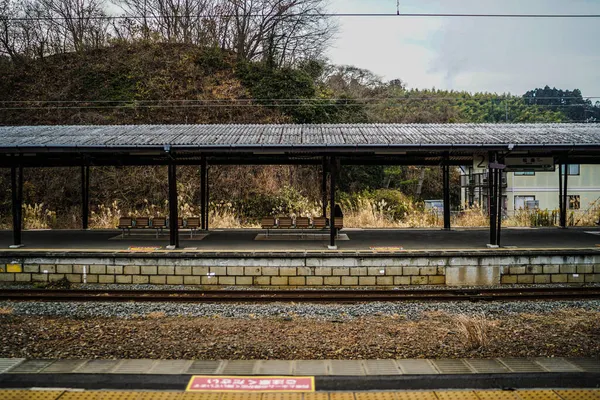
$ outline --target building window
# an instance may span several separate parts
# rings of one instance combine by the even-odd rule
[[[580,196],[578,195],[569,195],[569,204],[568,208],[571,210],[579,210],[580,208]]]
[[[535,196],[515,196],[514,199],[514,209],[517,210],[521,209],[534,208],[531,203],[535,202]]]
[[[580,175],[580,165],[578,164],[569,164],[569,170],[568,175]],[[563,175],[565,170],[564,166],[563,164],[561,167],[561,171]]]
[[[521,171],[517,172],[514,172],[514,175],[517,176],[535,176],[535,171]]]

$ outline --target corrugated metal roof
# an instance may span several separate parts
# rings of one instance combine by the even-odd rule
[[[322,125],[119,125],[97,126],[0,126],[0,148],[27,147],[47,147],[51,148],[74,147],[162,147],[168,145],[174,147],[184,147],[234,146],[239,147],[276,146],[310,147],[315,146],[350,146],[354,147],[369,146],[395,146],[436,145],[442,146],[463,145],[526,145],[530,146],[573,145],[600,146],[600,124],[352,124],[326,124]]]

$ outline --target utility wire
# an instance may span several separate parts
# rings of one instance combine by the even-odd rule
[[[478,99],[474,97],[440,97],[430,96],[406,97],[386,97],[382,98],[370,97],[346,98],[271,98],[245,99],[167,99],[145,100],[0,100],[0,103],[7,104],[21,104],[25,103],[50,104],[90,104],[123,103],[127,104],[140,103],[201,103],[210,104],[237,103],[270,102],[321,102],[325,101],[348,102],[375,102],[398,101],[429,100],[458,101],[466,101],[470,100],[482,103],[497,102],[504,102],[508,100],[524,100],[527,102],[542,100],[562,99],[563,100],[575,100],[580,99],[584,100],[595,99],[600,99],[600,96],[568,97],[561,97],[557,96],[549,97],[522,97],[518,96],[510,97],[501,97],[489,99]],[[572,105],[549,104],[548,106],[555,106],[559,107],[570,106],[585,106],[588,104],[570,104]],[[526,104],[529,105],[537,105],[542,106],[542,104]]]
[[[459,13],[292,13],[279,15],[283,18],[294,17],[328,17],[351,18],[387,18],[392,17],[425,18],[534,18],[538,19],[543,18],[549,18],[553,19],[560,18],[600,18],[600,14],[481,14]],[[188,19],[211,18],[266,18],[272,16],[268,14],[246,14],[208,13],[206,14],[180,15],[174,15],[166,14],[162,15],[102,16],[93,15],[82,17],[63,17],[57,16],[25,17],[1,18],[5,21],[24,21],[67,20],[114,20],[137,19],[152,19],[171,18]]]
[[[112,109],[116,110],[120,109],[124,110],[143,109],[157,109],[161,108],[168,109],[168,108],[175,109],[226,108],[251,108],[255,107],[270,108],[290,108],[315,105],[321,107],[346,107],[362,105],[379,105],[377,104],[370,104],[350,103],[341,103],[303,104],[292,103],[270,104],[262,104],[258,103],[248,104],[158,104],[137,104],[109,106],[105,105],[75,106],[31,106],[23,107],[19,106],[9,107],[0,107],[0,110],[56,110],[73,109],[77,110],[90,109]],[[523,104],[524,107],[586,107],[586,105],[575,104],[569,105],[553,105]],[[405,107],[405,104],[381,104],[385,107]],[[508,107],[513,107],[516,105],[508,105]],[[486,102],[481,104],[486,107]]]

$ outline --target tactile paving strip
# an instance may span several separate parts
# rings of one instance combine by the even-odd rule
[[[523,400],[562,400],[557,394],[552,391],[548,390],[520,390],[516,392],[519,398]]]
[[[138,399],[141,400],[179,400],[183,398],[183,394],[182,393],[158,392],[154,392],[150,393],[145,393],[141,395]]]
[[[351,392],[312,393],[191,393],[160,391],[92,391],[32,390],[0,390],[0,400],[163,400],[431,400],[537,400],[600,400],[600,390],[530,390],[508,391],[495,390],[481,391],[466,391],[456,390],[432,392],[428,391],[367,392],[349,393]]]
[[[84,392],[67,392],[62,395],[59,400],[138,400],[145,392],[119,391],[86,391]]]
[[[0,400],[55,400],[62,396],[63,392],[62,390],[47,391],[27,390],[0,390]]]
[[[266,393],[262,395],[262,399],[260,400],[303,400],[303,398],[302,393]]]
[[[355,393],[343,392],[337,392],[333,393],[329,393],[329,400],[356,400],[354,394]]]
[[[555,394],[556,393],[564,400],[600,400],[600,390],[555,390]]]
[[[184,393],[182,397],[183,400],[219,400],[220,394],[218,393]]]
[[[220,400],[261,400],[262,395],[259,393],[223,393],[220,398]]]
[[[413,392],[396,392],[398,400],[437,400],[437,399],[436,395],[432,392],[426,392],[417,391]]]
[[[443,392],[434,392],[439,400],[479,400],[479,399],[474,392],[458,391],[447,391]]]
[[[520,400],[518,396],[514,392],[508,391],[502,391],[498,390],[496,391],[476,391],[475,393],[480,400]]]
[[[397,400],[397,395],[393,392],[358,392],[355,394],[356,400]]]

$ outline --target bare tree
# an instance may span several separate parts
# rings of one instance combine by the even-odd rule
[[[121,0],[118,4],[124,11],[125,21],[120,27],[121,32],[125,31],[130,38],[141,38],[147,40],[155,33],[160,40],[175,43],[184,43],[205,44],[208,30],[212,28],[208,15],[212,13],[213,0]]]
[[[7,56],[14,62],[18,62],[22,60],[23,50],[24,50],[22,36],[15,18],[19,17],[19,13],[14,3],[9,0],[0,0],[0,54]]]
[[[90,48],[96,48],[105,44],[108,37],[108,20],[104,11],[104,5],[101,0],[37,0],[37,4],[33,3],[34,8],[39,9],[55,36],[56,41],[55,44],[61,46],[64,51],[74,50],[79,51]]]
[[[224,0],[225,8],[230,15],[226,22],[228,27],[225,45],[236,53],[240,58],[249,60],[262,59],[277,66],[291,64],[300,59],[320,56],[324,48],[334,35],[336,28],[325,12],[325,0]]]

